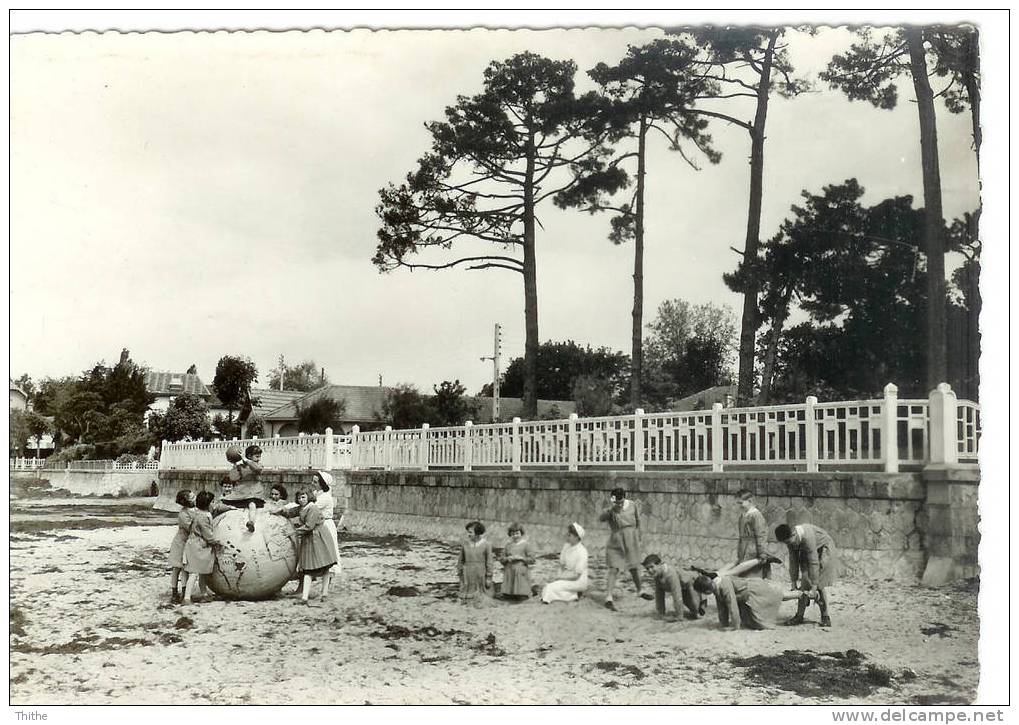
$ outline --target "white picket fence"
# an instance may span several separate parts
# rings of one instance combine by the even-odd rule
[[[980,428],[980,406],[969,400],[958,400],[947,384],[942,384],[926,399],[898,399],[896,386],[888,384],[881,399],[821,403],[809,396],[803,404],[724,409],[719,403],[709,410],[628,415],[524,422],[517,418],[508,423],[433,428],[426,424],[417,429],[362,432],[355,426],[350,436],[323,434],[280,438],[163,444],[160,469],[226,469],[225,451],[230,445],[242,449],[255,442],[263,449],[262,464],[271,469],[352,469],[417,470],[437,469],[490,470],[560,469],[565,470],[619,469],[640,471],[696,468],[720,471],[728,469],[819,470],[881,469],[890,472],[931,463],[977,463]]]
[[[261,464],[268,469],[319,469],[326,470],[351,468],[351,435],[334,435],[329,428],[324,434],[304,435],[289,437],[259,438],[188,442],[163,442],[159,465],[160,469],[212,470],[219,469],[226,470],[228,466],[225,456],[228,448],[237,447],[242,453],[249,445],[257,444],[262,450]]]

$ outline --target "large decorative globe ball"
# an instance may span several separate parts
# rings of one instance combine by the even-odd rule
[[[264,599],[274,596],[295,573],[297,566],[297,550],[294,527],[288,519],[260,510],[256,511],[255,532],[249,532],[246,526],[248,515],[246,510],[236,509],[222,514],[214,519],[214,534],[223,545],[216,552],[216,563],[209,583],[212,590],[221,596],[234,599]]]

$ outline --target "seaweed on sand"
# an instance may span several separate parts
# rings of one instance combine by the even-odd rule
[[[867,695],[877,688],[892,685],[892,673],[888,669],[866,662],[866,657],[857,650],[850,649],[844,652],[837,651],[816,653],[808,650],[787,650],[779,655],[758,655],[746,658],[734,657],[729,660],[731,664],[746,669],[746,676],[755,683],[793,692],[801,696],[821,698],[837,697],[846,698]]]

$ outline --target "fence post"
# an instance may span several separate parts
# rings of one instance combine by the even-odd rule
[[[386,425],[383,440],[384,446],[383,448],[384,454],[383,454],[384,470],[392,470],[392,461],[393,457],[392,452],[392,426]]]
[[[421,470],[428,470],[429,464],[428,457],[429,459],[428,431],[430,427],[429,423],[422,423],[421,436],[419,442],[419,451],[418,455],[420,463]]]
[[[325,447],[324,466],[327,471],[331,471],[333,468],[333,445],[334,441],[333,436],[333,431],[331,427],[327,427],[325,430],[324,441]]]
[[[881,413],[882,451],[884,462],[884,471],[890,473],[899,472],[897,397],[897,386],[889,382],[884,388],[884,396]]]
[[[817,428],[815,417],[815,407],[818,402],[816,396],[808,396],[805,401],[805,441],[806,471],[811,472],[818,472],[818,451]]]
[[[471,437],[473,422],[468,420],[464,425],[464,471],[472,471],[472,454]]]
[[[645,469],[645,452],[643,430],[643,425],[644,409],[638,407],[634,412],[634,429],[633,448],[634,470],[642,473]]]
[[[712,405],[711,424],[712,456],[712,471],[717,472],[722,472],[724,463],[723,436],[721,421],[721,414],[723,406],[719,401]]]
[[[957,399],[949,384],[942,382],[929,395],[928,403],[929,419],[929,448],[928,465],[954,465],[958,463]]]
[[[358,438],[360,431],[359,426],[355,424],[352,426],[351,433],[351,446],[350,450],[351,462],[351,469],[357,470],[359,466],[359,445]]]
[[[521,457],[520,434],[520,427],[521,419],[518,417],[513,417],[512,421],[511,438],[512,460],[512,471],[521,471]]]
[[[575,413],[570,413],[567,426],[568,464],[568,471],[578,471],[578,415]]]

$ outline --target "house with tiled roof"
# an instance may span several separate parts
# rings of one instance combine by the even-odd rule
[[[298,407],[305,407],[325,397],[346,403],[341,428],[333,433],[349,433],[354,425],[358,425],[363,429],[380,424],[386,397],[392,388],[377,386],[350,386],[329,384],[310,392],[300,394],[261,416],[264,422],[264,434],[268,437],[277,435],[284,436],[298,435]]]
[[[197,374],[162,371],[146,371],[145,376],[146,389],[155,399],[149,407],[150,412],[158,411],[165,412],[176,397],[185,393],[194,394],[201,398],[208,404],[213,395],[212,391],[205,385]]]

